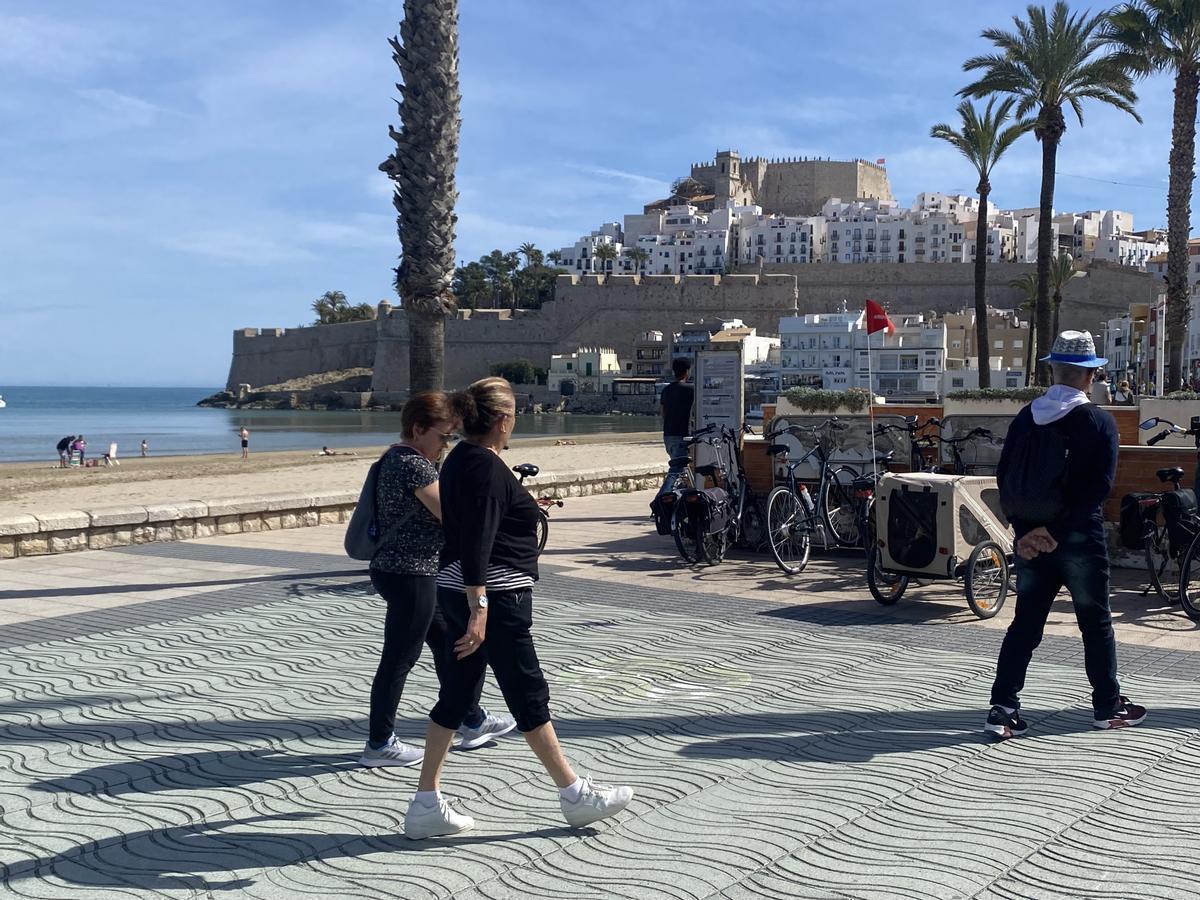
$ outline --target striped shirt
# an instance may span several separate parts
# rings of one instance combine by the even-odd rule
[[[534,588],[534,579],[530,574],[502,565],[488,565],[485,589],[496,591],[514,591]],[[466,588],[463,579],[461,563],[455,560],[440,571],[437,577],[437,587],[461,592]]]

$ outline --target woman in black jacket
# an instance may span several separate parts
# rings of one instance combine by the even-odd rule
[[[536,527],[539,508],[500,458],[515,425],[515,399],[510,385],[503,378],[486,378],[453,397],[466,439],[452,450],[442,468],[440,485],[445,542],[438,579],[438,600],[451,635],[460,635],[453,646],[455,662],[446,668],[437,705],[431,712],[420,782],[405,818],[405,836],[416,839],[456,833],[473,827],[474,820],[455,811],[439,792],[440,773],[453,736],[469,709],[485,666],[490,666],[519,730],[560,790],[560,806],[569,825],[578,828],[615,814],[626,806],[634,793],[627,787],[603,787],[578,777],[562,753],[549,712],[549,689],[541,669],[532,637],[532,588],[538,577]]]

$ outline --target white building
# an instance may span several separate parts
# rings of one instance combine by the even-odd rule
[[[573,353],[552,355],[546,386],[552,394],[569,395],[579,393],[612,393],[612,380],[622,374],[622,368],[615,351],[609,348],[579,348]]]
[[[929,322],[919,315],[901,317],[895,321],[895,333],[878,332],[868,337],[865,330],[859,329],[854,332],[855,386],[868,389],[891,400],[936,398],[941,395],[946,353],[946,325],[942,322]]]
[[[696,353],[703,350],[725,350],[741,352],[743,367],[759,367],[770,366],[778,362],[781,342],[779,338],[757,334],[756,329],[745,325],[739,318],[718,323],[686,323],[682,330],[672,337],[671,359],[683,357],[692,359],[694,367]]]
[[[801,386],[834,390],[845,390],[853,385],[853,343],[855,331],[862,328],[863,312],[851,313],[845,311],[838,313],[810,314],[780,318],[780,342],[781,389],[796,386]]]
[[[608,272],[619,271],[619,258],[621,253],[623,237],[620,224],[615,222],[603,223],[600,228],[581,238],[572,246],[562,248],[560,265],[578,274],[601,273],[603,262],[595,257],[595,248],[602,244],[608,244],[614,247],[618,258],[604,265],[603,270]]]

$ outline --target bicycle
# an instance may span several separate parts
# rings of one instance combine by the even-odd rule
[[[548,540],[550,518],[550,509],[554,507],[562,508],[564,504],[562,499],[545,496],[534,498],[538,506],[540,515],[536,526],[539,556],[543,550]],[[530,463],[523,463],[511,468],[519,477],[519,482],[522,486],[527,477],[536,477],[539,473],[539,467]]]
[[[964,461],[961,445],[972,442],[978,438],[983,438],[995,445],[1002,445],[1003,441],[997,439],[990,430],[982,427],[976,427],[966,434],[955,438],[947,438],[938,434],[936,439],[944,445],[950,445],[953,464],[953,475],[964,475],[977,474],[980,467],[992,468],[986,464],[973,463],[969,464]]]
[[[812,435],[815,439],[814,446],[795,461],[786,461],[791,448],[784,444],[771,444],[766,448],[769,455],[782,457],[786,467],[787,484],[773,489],[767,500],[767,528],[772,556],[784,574],[795,575],[803,571],[809,559],[813,534],[821,534],[824,544],[842,547],[857,547],[861,539],[858,508],[852,485],[860,477],[856,469],[844,465],[835,467],[821,440],[823,431],[844,430],[849,426],[832,417],[817,426],[807,427],[793,425],[766,435],[772,441],[786,434],[798,439],[803,435]],[[807,486],[797,480],[795,472],[799,467],[814,458],[819,469],[815,503]]]
[[[713,423],[695,432],[687,440],[689,445],[706,444],[712,447],[714,460],[710,463],[694,467],[695,476],[712,479],[714,487],[708,488],[694,486],[680,490],[675,505],[672,533],[681,557],[690,564],[705,562],[713,566],[723,560],[729,548],[753,530],[757,512],[750,492],[738,443],[738,435],[729,427]]]
[[[1152,585],[1162,598],[1170,602],[1171,598],[1162,586],[1162,575],[1170,557],[1179,557],[1178,601],[1189,618],[1200,622],[1200,516],[1197,512],[1194,489],[1191,493],[1177,487],[1184,474],[1179,466],[1156,470],[1160,482],[1172,484],[1172,490],[1147,499],[1151,501],[1146,507],[1144,551]],[[1144,431],[1163,425],[1167,427],[1147,440],[1148,445],[1156,445],[1171,434],[1194,437],[1198,462],[1200,466],[1200,417],[1193,417],[1187,430],[1161,417],[1151,417],[1138,425]],[[1156,513],[1161,508],[1164,521],[1161,527],[1156,524]],[[1200,467],[1195,477],[1200,478]]]

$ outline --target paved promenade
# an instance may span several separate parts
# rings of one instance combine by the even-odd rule
[[[580,833],[563,828],[554,791],[518,737],[449,758],[445,788],[478,823],[475,832],[416,845],[400,833],[416,772],[357,768],[382,612],[360,568],[340,554],[340,525],[13,560],[0,565],[0,896],[47,897],[757,898],[1179,898],[1197,895],[1200,876],[1200,638],[1192,622],[1121,584],[1116,602],[1124,690],[1151,709],[1145,726],[1121,732],[1094,732],[1069,603],[1060,603],[1024,693],[1030,736],[994,745],[979,734],[995,655],[1010,609],[988,624],[974,619],[953,589],[913,588],[899,606],[884,610],[868,597],[855,556],[821,560],[797,580],[784,579],[768,560],[737,558],[716,569],[685,570],[646,518],[648,493],[575,499],[556,512],[535,606],[538,638],[563,741],[581,773],[634,786],[638,796],[622,816]],[[410,680],[398,726],[402,739],[420,741],[436,685],[425,659]],[[491,683],[484,703],[503,706]]]

